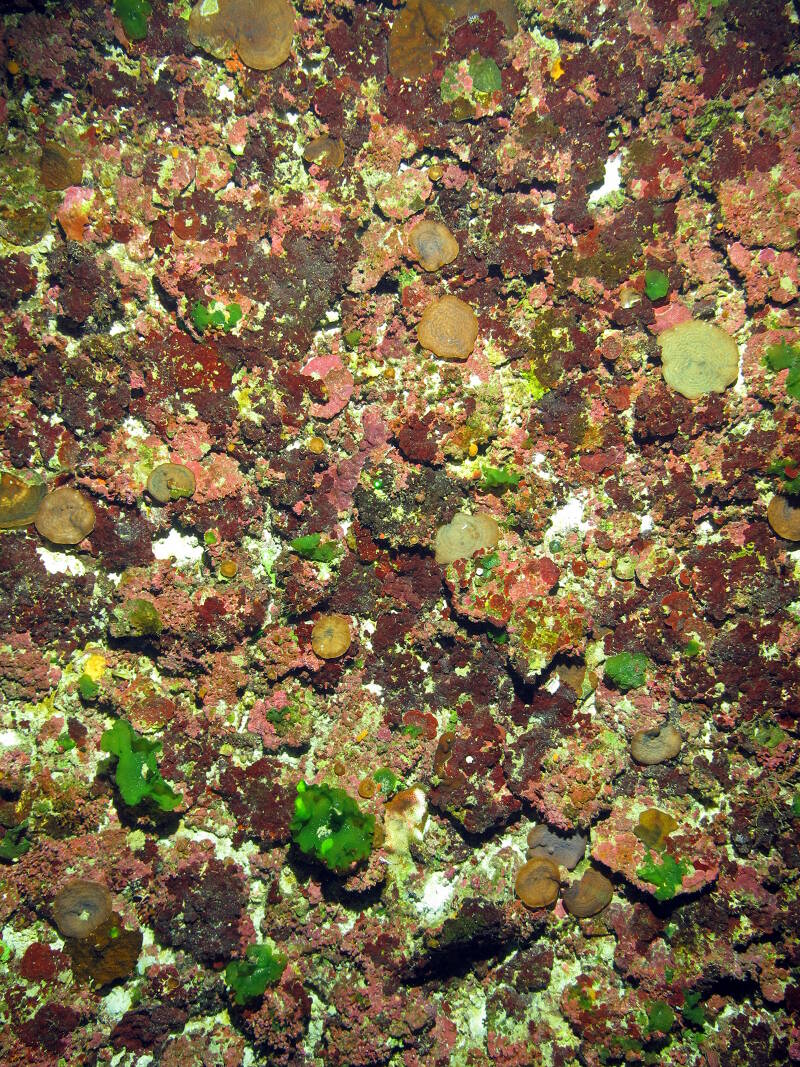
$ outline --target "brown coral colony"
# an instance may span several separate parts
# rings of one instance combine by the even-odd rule
[[[107,888],[99,882],[82,878],[78,878],[67,882],[55,897],[53,905],[53,918],[63,937],[84,938],[89,936],[111,917],[112,911],[112,898]]]
[[[412,256],[422,267],[425,271],[433,272],[450,263],[458,256],[459,245],[448,228],[442,223],[422,219],[410,231],[408,241]]]
[[[478,333],[478,320],[472,308],[458,297],[448,295],[434,301],[426,307],[417,328],[419,342],[421,347],[444,359],[459,360],[467,359],[472,354]]]
[[[311,639],[313,651],[319,657],[326,660],[339,658],[345,654],[350,646],[352,640],[349,620],[345,616],[337,614],[321,615],[315,623],[312,630]]]
[[[193,44],[219,59],[229,58],[236,50],[243,64],[255,70],[266,71],[280,66],[289,57],[294,30],[295,12],[288,0],[219,0],[219,3],[202,0],[191,11],[188,29],[190,39]]]
[[[518,871],[515,882],[515,894],[528,908],[535,909],[549,907],[554,904],[558,896],[561,880],[558,865],[545,857],[537,857],[526,862]]]
[[[95,511],[89,499],[77,490],[63,486],[47,495],[39,508],[34,521],[37,530],[43,538],[55,544],[64,545],[77,545],[93,531],[95,524]]]

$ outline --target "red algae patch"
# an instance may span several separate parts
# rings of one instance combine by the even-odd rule
[[[613,897],[613,886],[610,880],[593,868],[589,868],[580,879],[572,883],[562,891],[562,898],[565,909],[576,918],[586,918],[596,915],[607,907]]]
[[[455,296],[448,295],[435,301],[427,306],[417,327],[419,343],[423,348],[444,359],[462,360],[467,359],[472,352],[478,335],[478,320],[471,306]]]
[[[767,510],[767,519],[771,528],[780,538],[790,541],[800,541],[800,505],[792,503],[789,499],[781,495],[775,495],[771,500]]]
[[[56,896],[53,903],[53,918],[60,932],[64,937],[77,938],[88,937],[108,920],[112,912],[112,898],[107,888],[100,883],[89,879],[77,878],[66,883]]]
[[[682,744],[682,739],[679,731],[670,724],[666,724],[654,729],[636,731],[631,740],[631,755],[636,762],[645,765],[655,765],[674,758],[680,751]]]
[[[147,481],[147,491],[152,498],[162,504],[178,499],[190,497],[194,494],[196,486],[194,475],[190,469],[181,464],[169,463],[163,463],[154,468]]]
[[[339,658],[345,654],[349,648],[352,640],[349,620],[345,616],[337,614],[321,615],[315,623],[312,630],[311,639],[313,651],[319,657],[326,660]]]
[[[535,909],[553,906],[558,896],[561,880],[558,866],[549,859],[539,857],[529,860],[522,866],[517,874],[515,882],[515,894],[528,908]]]
[[[295,11],[286,0],[202,0],[192,10],[189,18],[188,31],[190,42],[218,59],[227,59],[236,51],[244,65],[264,72],[278,67],[289,57],[294,31]]]
[[[0,529],[14,529],[23,527],[33,522],[46,493],[45,483],[30,483],[9,472],[0,472]]]
[[[680,323],[659,335],[658,341],[662,351],[662,371],[664,379],[670,387],[688,399],[693,400],[709,393],[722,393],[736,380],[738,373],[739,355],[736,343],[728,333],[713,324],[698,320],[690,320]]]
[[[36,529],[43,538],[55,544],[76,545],[91,533],[95,525],[95,511],[89,499],[77,490],[67,487],[62,487],[47,495],[40,506],[35,518]]]
[[[412,256],[425,271],[433,272],[450,263],[459,255],[459,245],[447,226],[442,223],[423,219],[412,228],[408,237],[409,248]]]

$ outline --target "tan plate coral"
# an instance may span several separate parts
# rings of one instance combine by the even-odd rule
[[[490,551],[497,545],[501,529],[492,516],[485,513],[469,514],[461,512],[455,515],[450,523],[438,529],[434,542],[436,562],[440,564],[449,564],[458,559],[469,559],[476,551]]]
[[[561,879],[558,865],[546,858],[539,857],[529,860],[520,868],[515,881],[515,894],[529,908],[535,909],[552,906],[558,897]]]
[[[772,530],[781,538],[791,541],[800,541],[800,504],[795,504],[785,497],[777,494],[771,500],[767,510],[767,519]]]
[[[594,868],[588,868],[580,879],[570,884],[562,893],[562,898],[565,909],[572,915],[578,918],[588,918],[601,912],[611,901],[613,894],[613,886],[610,880]]]
[[[509,35],[516,33],[518,22],[517,10],[513,0],[434,0],[409,0],[395,18],[389,38],[388,60],[390,72],[396,77],[414,80],[433,71],[433,56],[444,44],[446,27],[454,20],[475,15],[485,11],[495,11],[504,24]]]
[[[423,219],[412,228],[408,237],[408,244],[412,256],[425,271],[433,272],[450,263],[457,257],[459,250],[458,243],[446,225],[431,220]]]
[[[107,888],[97,881],[81,878],[76,878],[67,882],[55,897],[53,905],[53,918],[62,936],[74,938],[84,938],[89,936],[112,915],[112,898]]]
[[[667,384],[688,399],[693,400],[709,393],[723,393],[738,377],[739,352],[736,343],[728,333],[713,324],[697,320],[690,320],[681,323],[662,333],[658,338],[662,353],[662,373]]]
[[[243,64],[254,69],[265,71],[279,67],[289,56],[294,32],[295,12],[288,0],[202,0],[192,10],[189,18],[188,33],[191,43],[218,59],[227,59],[236,51]]]
[[[351,633],[349,621],[345,616],[338,614],[321,615],[315,623],[312,631],[311,640],[314,653],[322,659],[337,659],[346,653],[351,643]]]
[[[334,138],[328,135],[321,135],[312,139],[306,146],[302,155],[306,163],[315,164],[321,168],[329,170],[335,170],[340,168],[344,161],[344,144],[342,138]]]
[[[460,360],[467,359],[473,350],[478,333],[478,320],[471,306],[455,296],[448,295],[434,301],[426,307],[417,328],[419,342],[422,347],[440,358]]]
[[[148,478],[147,489],[150,496],[159,503],[167,503],[173,500],[190,497],[194,494],[196,486],[193,472],[183,465],[172,463],[164,463],[155,467]]]
[[[62,486],[45,497],[36,514],[35,521],[36,529],[43,538],[55,544],[68,545],[77,545],[93,531],[95,524],[95,511],[88,498],[75,489]]]
[[[33,522],[37,512],[46,492],[46,486],[42,483],[28,483],[16,475],[8,472],[0,472],[0,529],[15,529],[23,527]]]

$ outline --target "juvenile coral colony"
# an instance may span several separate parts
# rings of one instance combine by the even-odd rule
[[[793,0],[189,0],[185,0],[11,0],[0,7],[0,1067],[589,1067],[766,1067],[800,1064],[800,242],[800,2]]]

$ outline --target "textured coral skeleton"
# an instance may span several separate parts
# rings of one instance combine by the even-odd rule
[[[800,1063],[800,952],[798,948],[800,643],[800,10],[794,0],[452,0],[12,0],[0,14],[0,913],[1,1067],[373,1067],[598,1067],[609,1064],[756,1067]]]

